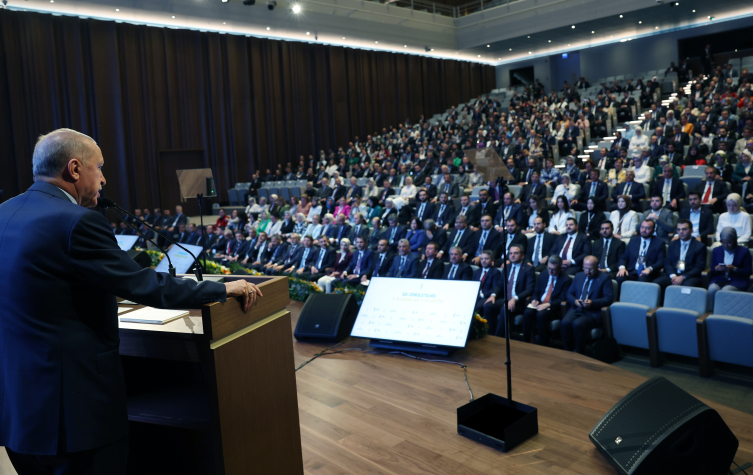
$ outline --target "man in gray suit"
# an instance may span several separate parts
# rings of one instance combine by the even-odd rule
[[[665,242],[669,242],[669,234],[674,232],[676,224],[676,218],[670,209],[663,207],[663,199],[661,195],[652,195],[650,202],[650,209],[643,213],[641,221],[646,220],[654,221],[656,225],[654,235]]]

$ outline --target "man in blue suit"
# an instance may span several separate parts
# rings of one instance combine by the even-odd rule
[[[353,202],[356,197],[363,197],[363,192],[361,187],[357,185],[357,177],[350,177],[350,185],[347,190],[345,195],[346,199],[349,204]]]
[[[449,253],[449,264],[444,268],[442,278],[444,280],[464,280],[468,281],[472,279],[473,273],[471,266],[462,261],[463,250],[457,246],[451,246]]]
[[[615,137],[616,137],[613,141],[608,154],[611,158],[616,158],[620,156],[620,151],[622,148],[629,149],[629,141],[622,137],[621,131],[615,131]]]
[[[523,209],[521,204],[515,203],[515,198],[512,192],[509,191],[503,194],[503,201],[498,208],[494,221],[495,228],[501,232],[504,227],[507,220],[511,217],[515,219],[517,223],[523,223]]]
[[[697,240],[705,244],[709,235],[715,234],[713,218],[713,212],[707,207],[702,207],[700,193],[696,191],[692,191],[688,193],[688,202],[689,206],[681,209],[679,215],[680,219],[687,219],[693,224],[692,231],[692,236]]]
[[[632,198],[632,209],[637,210],[636,212],[641,212],[642,208],[641,200],[646,199],[646,193],[643,184],[634,181],[635,179],[635,173],[631,170],[626,171],[626,181],[617,185],[613,190],[611,197],[612,201],[609,208],[612,211],[617,209],[617,200],[619,196],[628,195]]]
[[[417,194],[417,201],[415,205],[415,216],[418,217],[421,222],[432,217],[435,211],[435,204],[429,200],[429,196],[427,190],[421,189]]]
[[[347,285],[357,285],[373,265],[373,260],[374,252],[368,248],[365,238],[359,235],[355,240],[355,249],[350,263],[343,273],[342,278],[335,281],[343,281]]]
[[[313,239],[309,234],[303,237],[303,246],[298,248],[296,255],[293,256],[292,261],[289,266],[284,269],[283,273],[287,275],[292,275],[299,278],[303,273],[308,271],[313,264],[316,257],[316,248],[313,247]]]
[[[692,223],[688,220],[680,219],[676,228],[677,239],[670,242],[662,274],[653,281],[664,289],[670,285],[697,287],[701,286],[701,276],[706,264],[706,247],[697,240],[692,238]]]
[[[450,202],[447,193],[443,192],[439,194],[439,198],[434,215],[432,217],[438,227],[441,228],[446,224],[451,222],[455,215],[455,210],[454,205]]]
[[[503,312],[506,309],[511,325],[515,317],[523,313],[527,305],[527,298],[533,294],[535,283],[535,273],[532,267],[524,263],[524,250],[522,246],[514,244],[509,247],[507,258],[510,262],[505,266],[506,272],[507,283],[506,287],[507,293],[505,300],[505,306],[502,306],[499,316],[497,326],[494,335],[504,337],[505,335],[505,320]]]
[[[587,201],[589,197],[594,197],[594,202],[598,204],[600,210],[604,210],[606,205],[606,201],[609,196],[607,183],[600,181],[600,173],[598,169],[592,169],[590,172],[590,180],[586,181],[582,189],[574,203],[572,208],[579,211],[587,211]]]
[[[663,240],[654,236],[655,222],[651,220],[643,220],[640,225],[639,236],[632,237],[627,246],[625,252],[619,261],[619,269],[616,280],[620,285],[627,280],[646,282],[652,282],[663,268],[665,257],[665,244]]]
[[[388,221],[389,225],[382,232],[382,237],[388,240],[391,250],[395,251],[397,248],[399,240],[403,238],[406,233],[405,227],[399,225],[397,216],[393,214],[388,216]]]
[[[244,309],[248,309],[260,294],[255,286],[244,281],[223,284],[174,278],[149,268],[144,269],[119,248],[109,224],[102,214],[86,209],[96,207],[105,178],[101,172],[105,162],[100,149],[90,137],[69,129],[59,129],[39,138],[32,157],[34,184],[24,193],[0,205],[0,259],[13,270],[13,278],[0,279],[0,298],[4,305],[0,317],[0,415],[0,446],[5,446],[17,473],[69,473],[74,459],[80,473],[126,474],[129,423],[127,416],[125,384],[120,358],[116,295],[157,308],[198,308],[206,303],[244,296]],[[45,223],[46,232],[38,233],[39,223]]]
[[[431,241],[426,246],[424,251],[425,259],[421,260],[418,265],[419,267],[419,271],[418,278],[425,279],[441,279],[445,267],[443,262],[438,258],[436,257],[440,247],[437,242]]]
[[[585,257],[591,254],[591,242],[589,237],[585,234],[578,231],[578,224],[574,218],[568,218],[566,221],[566,232],[558,238],[551,250],[552,254],[558,255],[563,261],[563,273],[569,276],[573,276],[582,270],[583,261]]]
[[[473,272],[472,280],[481,282],[480,291],[476,301],[474,312],[479,313],[487,320],[490,329],[496,329],[498,316],[501,308],[505,301],[502,295],[503,276],[501,272],[498,268],[493,267],[494,261],[494,252],[485,249],[480,255],[480,267]]]
[[[333,267],[335,260],[337,249],[330,247],[328,240],[325,236],[320,236],[319,241],[319,247],[315,249],[314,255],[315,255],[314,261],[307,272],[300,273],[300,278],[314,282],[318,281],[322,276],[326,275],[326,269]]]
[[[467,227],[467,220],[465,216],[457,216],[455,219],[455,229],[450,233],[442,250],[438,253],[438,257],[447,259],[451,247],[457,246],[461,248],[463,255],[469,254],[471,249],[474,232]]]
[[[398,250],[398,254],[394,257],[390,268],[385,277],[410,278],[414,278],[418,276],[418,262],[419,264],[418,257],[410,252],[410,242],[406,239],[400,239],[397,246]]]
[[[561,317],[561,304],[565,299],[566,294],[569,289],[572,279],[568,276],[561,274],[562,260],[558,255],[552,255],[546,263],[547,272],[543,272],[539,275],[531,304],[525,311],[523,322],[524,341],[537,343],[541,345],[548,345],[549,325],[552,320]]]
[[[497,254],[502,247],[502,235],[493,227],[491,215],[485,214],[480,219],[480,227],[474,235],[470,244],[470,249],[472,257],[469,262],[474,265],[479,265],[481,252],[485,250],[491,251],[494,259],[499,257]]]
[[[613,304],[613,292],[612,281],[606,273],[598,272],[598,259],[593,256],[588,256],[584,260],[582,272],[576,275],[566,295],[569,309],[561,321],[561,335],[565,351],[573,350],[578,353],[583,353],[590,334],[591,329],[601,326],[601,309]]]

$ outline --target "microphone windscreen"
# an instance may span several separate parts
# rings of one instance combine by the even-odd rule
[[[104,207],[104,208],[115,207],[117,206],[114,201],[108,198],[104,197],[99,197],[98,200],[97,206]]]

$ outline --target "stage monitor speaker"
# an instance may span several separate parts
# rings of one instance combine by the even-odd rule
[[[295,338],[300,341],[325,341],[338,342],[350,335],[353,326],[358,312],[358,308],[355,297],[351,294],[321,294],[317,293],[309,295],[299,317],[294,334]]]
[[[151,259],[148,253],[142,250],[131,249],[127,251],[128,255],[138,264],[143,268],[151,267]]]
[[[621,475],[670,474],[697,475],[728,475],[739,442],[716,411],[664,378],[658,376],[637,387],[621,400],[598,422],[589,435],[590,439]]]

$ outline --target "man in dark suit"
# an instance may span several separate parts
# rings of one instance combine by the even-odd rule
[[[268,236],[266,232],[260,232],[255,242],[252,246],[250,241],[245,241],[245,246],[238,259],[243,267],[250,268],[255,264],[259,264],[263,258],[269,246]]]
[[[474,235],[470,244],[470,249],[473,257],[470,262],[474,265],[479,265],[481,253],[485,250],[489,250],[492,254],[493,260],[499,257],[498,253],[501,246],[502,235],[492,226],[492,217],[486,214],[481,217],[480,223],[480,227]]]
[[[663,175],[656,180],[654,188],[653,195],[661,196],[664,202],[666,207],[672,211],[679,211],[679,207],[678,202],[685,197],[685,193],[683,183],[678,179],[673,178],[673,168],[666,164],[663,169]]]
[[[155,233],[150,229],[143,223],[142,223],[140,227],[140,233],[139,237],[136,242],[134,247],[138,247],[144,249],[148,249],[148,240],[153,240]]]
[[[438,190],[437,186],[432,183],[431,177],[432,176],[428,175],[424,177],[424,183],[422,186],[423,189],[425,189],[428,195],[429,201],[436,202],[437,194],[438,194]]]
[[[675,215],[667,208],[662,207],[663,203],[661,195],[655,195],[651,197],[650,204],[650,208],[644,212],[641,218],[643,220],[651,220],[655,222],[655,230],[654,235],[662,240],[666,243],[669,239],[669,235],[675,231],[676,222]]]
[[[424,251],[425,259],[421,260],[418,265],[419,267],[419,271],[418,278],[427,279],[441,279],[444,269],[444,263],[436,257],[440,247],[437,243],[432,241],[427,244]]]
[[[397,250],[398,243],[400,239],[404,237],[406,233],[406,228],[398,225],[398,219],[397,215],[392,214],[388,216],[388,227],[383,230],[382,235],[383,238],[387,239],[391,249],[393,252]]]
[[[622,257],[619,262],[619,269],[616,280],[620,285],[627,280],[638,280],[642,282],[652,282],[659,274],[663,267],[665,258],[665,245],[664,241],[654,236],[655,222],[650,220],[643,220],[640,226],[640,236],[635,236],[631,238]]]
[[[713,213],[721,214],[726,211],[725,201],[729,191],[725,183],[717,178],[718,172],[714,166],[709,166],[705,168],[706,180],[702,181],[695,187],[694,191],[698,192],[701,199],[701,206],[710,208]]]
[[[692,223],[688,220],[682,219],[678,222],[676,234],[677,239],[670,242],[661,275],[653,281],[658,284],[664,289],[671,285],[697,287],[701,286],[701,275],[705,268],[706,262],[706,246],[692,237]]]
[[[367,278],[368,271],[372,267],[375,254],[372,250],[368,248],[365,236],[360,235],[355,238],[355,248],[352,259],[340,278],[336,282],[342,281],[347,285],[356,285]]]
[[[441,191],[438,202],[435,207],[435,211],[432,217],[438,227],[442,228],[453,220],[455,215],[455,209],[453,204],[449,200],[447,193]]]
[[[599,271],[608,274],[611,279],[616,279],[619,260],[625,252],[625,244],[622,240],[618,239],[613,236],[613,225],[610,221],[606,221],[601,224],[600,231],[601,238],[593,241],[592,246],[592,255],[598,259],[598,267]]]
[[[395,190],[391,186],[390,180],[385,179],[383,182],[383,189],[379,195],[379,205],[384,208],[387,198],[395,194]]]
[[[284,257],[288,247],[288,245],[282,241],[281,235],[273,235],[268,240],[268,244],[264,252],[257,253],[256,260],[252,265],[251,268],[262,273],[271,266],[276,261]]]
[[[505,256],[508,254],[509,250],[512,245],[518,245],[521,247],[523,254],[525,254],[527,243],[527,238],[523,232],[523,230],[513,218],[508,218],[505,224],[505,229],[506,233],[503,238],[504,248],[500,253]],[[500,267],[502,261],[500,259]]]
[[[363,196],[363,191],[361,187],[357,185],[357,177],[350,177],[350,185],[347,189],[345,196],[348,203],[352,203],[355,198]]]
[[[482,215],[488,215],[493,218],[496,215],[497,209],[487,190],[479,190],[479,201],[474,205],[469,224],[474,228],[478,228]]]
[[[632,208],[638,212],[642,211],[642,205],[641,200],[646,199],[646,193],[643,184],[635,182],[635,173],[631,170],[626,170],[626,181],[617,185],[613,190],[611,197],[612,198],[612,202],[609,207],[610,211],[617,209],[617,200],[619,196],[627,195],[631,196],[632,202]]]
[[[183,224],[184,225],[188,223],[188,219],[183,213],[182,206],[176,206],[175,208],[176,214],[172,221],[168,226],[166,230],[166,234],[176,240],[176,236],[178,232],[179,225]]]
[[[561,321],[561,335],[565,351],[573,350],[578,353],[583,353],[586,343],[589,339],[591,329],[601,326],[601,309],[612,304],[614,299],[612,282],[608,275],[598,270],[598,260],[593,256],[587,256],[583,263],[583,271],[576,275],[566,295],[569,309]]]
[[[382,277],[386,276],[391,266],[395,254],[390,251],[390,247],[387,239],[380,239],[376,249],[372,267],[369,270],[366,275],[367,279],[371,279],[373,277]],[[366,280],[362,278],[361,281]]]
[[[531,304],[524,312],[523,327],[524,341],[536,343],[544,346],[548,345],[549,325],[551,321],[561,317],[561,304],[564,300],[572,279],[561,273],[562,258],[554,254],[547,262],[546,266],[547,272],[541,272],[537,280]]]
[[[573,276],[582,270],[583,260],[587,256],[591,254],[591,242],[587,235],[578,231],[578,225],[574,218],[568,218],[566,221],[566,232],[557,239],[552,249],[552,253],[558,255],[563,261],[563,274]]]
[[[679,215],[680,219],[686,219],[692,222],[692,237],[706,245],[708,236],[715,233],[713,218],[713,212],[709,209],[701,206],[701,197],[699,192],[695,191],[691,191],[688,195],[688,202],[689,206],[681,209]]]
[[[441,194],[441,192],[447,193],[450,198],[455,198],[459,197],[461,192],[459,187],[457,183],[452,183],[452,178],[451,174],[447,173],[444,176],[444,182],[438,186],[438,190]]]
[[[203,243],[203,247],[205,251],[209,250],[216,244],[218,240],[221,236],[221,233],[217,233],[213,225],[206,225],[206,231]]]
[[[472,280],[473,271],[469,264],[463,263],[463,249],[457,246],[452,246],[449,251],[449,265],[446,265],[443,271],[442,278],[444,280],[465,280],[467,281]]]
[[[298,252],[303,247],[300,243],[301,238],[299,234],[295,233],[292,233],[287,240],[287,243],[281,243],[279,252],[274,253],[264,265],[263,272],[267,275],[274,275],[279,272],[288,267],[293,263],[294,259]]]
[[[362,214],[358,213],[355,217],[349,233],[347,237],[351,243],[355,243],[358,237],[363,237],[366,242],[368,241],[370,230],[365,220],[365,218]]]
[[[391,266],[385,277],[408,278],[416,278],[419,274],[419,262],[418,257],[410,252],[410,242],[406,239],[400,239],[397,246],[398,254],[394,256]]]
[[[600,173],[598,169],[592,169],[590,172],[589,180],[585,182],[577,198],[572,206],[573,210],[583,211],[587,211],[587,201],[589,197],[594,197],[594,202],[597,203],[600,209],[604,210],[609,195],[607,183],[600,181]]]
[[[435,211],[435,204],[430,201],[428,193],[426,190],[421,189],[417,194],[417,201],[415,205],[415,216],[418,217],[421,222],[432,217]]]
[[[480,314],[487,320],[489,328],[497,329],[498,319],[498,315],[505,300],[502,296],[503,275],[499,269],[493,267],[494,261],[493,251],[483,250],[480,256],[480,267],[473,272],[472,280],[481,282],[480,291],[476,301],[475,312]]]
[[[318,241],[319,245],[314,252],[315,258],[308,271],[301,274],[300,278],[304,280],[309,280],[316,283],[322,276],[326,275],[326,270],[334,266],[335,260],[337,250],[329,246],[329,240],[324,236],[320,236]]]
[[[523,313],[527,305],[527,298],[533,294],[535,283],[535,273],[532,267],[523,263],[524,251],[522,247],[518,245],[511,245],[507,254],[507,258],[510,262],[505,267],[507,273],[506,277],[507,281],[506,289],[507,293],[505,300],[506,304],[502,307],[499,315],[497,327],[494,334],[503,337],[505,336],[505,316],[503,312],[506,310],[507,316],[512,323],[515,317]]]
[[[314,240],[309,234],[303,237],[303,245],[298,247],[296,253],[289,262],[289,266],[283,269],[283,273],[287,275],[292,275],[295,277],[299,277],[304,273],[308,271],[314,262],[316,257],[316,249],[313,245]]]
[[[512,217],[520,224],[523,220],[523,208],[521,204],[515,203],[515,198],[513,192],[507,191],[502,198],[502,202],[498,208],[494,221],[495,228],[501,232],[508,218]]]
[[[346,222],[346,218],[344,214],[339,214],[336,219],[336,227],[330,229],[331,233],[330,238],[330,242],[331,244],[339,246],[340,240],[343,238],[347,238],[351,233],[351,225]],[[363,226],[362,224],[359,226]]]
[[[437,258],[447,260],[445,257],[449,257],[449,252],[451,248],[456,246],[461,248],[464,256],[471,252],[471,245],[473,238],[473,232],[467,226],[467,221],[465,216],[457,216],[455,219],[455,229],[450,233],[446,242],[442,250],[438,253]]]
[[[454,218],[457,218],[458,216],[462,216],[466,218],[466,222],[470,224],[471,217],[473,213],[474,208],[470,204],[470,199],[468,195],[464,195],[460,197],[460,207],[456,211]],[[450,227],[451,223],[449,222],[444,225],[448,228]]]
[[[520,203],[524,206],[527,206],[528,200],[533,196],[538,196],[542,202],[545,202],[547,193],[547,186],[539,181],[540,175],[538,171],[534,171],[531,176],[531,182],[524,186],[521,190],[520,196],[516,203]]]
[[[519,184],[522,180],[522,171],[516,167],[515,162],[512,158],[508,158],[506,162],[508,169],[513,178],[512,180],[505,180],[504,183],[508,185]]]
[[[321,182],[321,186],[316,193],[316,199],[321,202],[322,205],[328,197],[332,195],[332,189],[329,185],[329,181],[327,178],[323,178]]]
[[[537,217],[534,221],[534,235],[528,239],[528,243],[526,247],[525,262],[531,264],[536,272],[543,272],[547,267],[548,258],[556,241],[558,236],[548,233],[546,224],[542,217]]]
[[[0,291],[3,307],[0,317],[2,331],[0,397],[0,445],[5,446],[11,462],[18,473],[69,473],[74,462],[78,473],[126,474],[128,430],[125,383],[120,359],[116,295],[157,308],[199,308],[205,303],[244,296],[244,310],[249,308],[260,294],[255,286],[242,280],[225,284],[178,279],[143,268],[120,249],[103,214],[86,209],[96,207],[105,179],[101,171],[105,163],[100,149],[91,138],[69,129],[59,129],[37,139],[32,162],[35,182],[25,193],[0,205],[0,256],[13,270],[13,278],[1,279]],[[43,222],[50,227],[40,234],[36,224]]]

